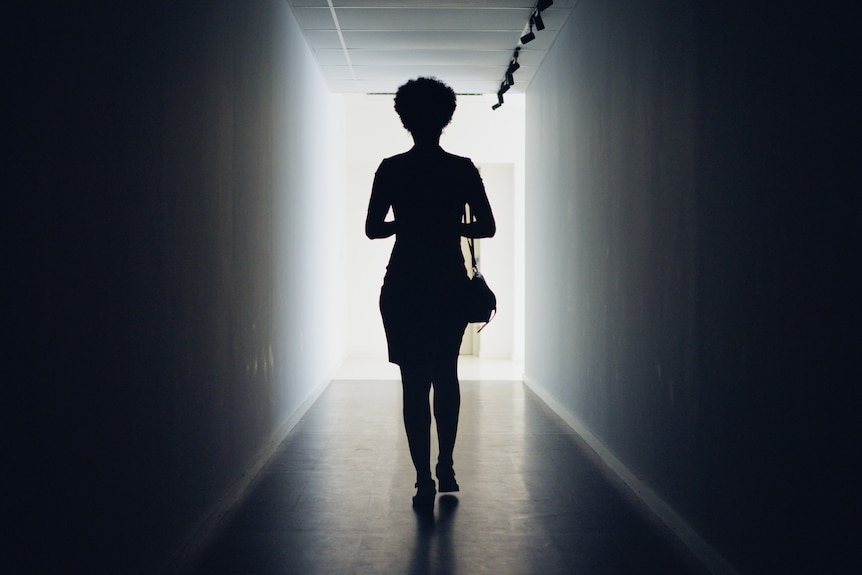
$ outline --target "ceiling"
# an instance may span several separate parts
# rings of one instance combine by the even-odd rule
[[[536,39],[522,46],[518,40],[526,31],[537,0],[288,0],[325,79],[333,92],[393,93],[408,79],[420,76],[434,76],[447,83],[458,93],[494,94],[499,90],[515,48],[521,46],[519,60],[520,68],[514,75],[513,93],[525,90],[578,0],[554,0],[553,5],[540,13],[546,29],[535,32]]]

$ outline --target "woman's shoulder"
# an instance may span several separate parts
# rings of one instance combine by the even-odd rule
[[[449,169],[456,171],[463,174],[469,174],[477,171],[477,170],[471,158],[449,153],[444,151],[446,162],[450,167]]]
[[[407,169],[412,169],[416,166],[430,163],[438,166],[442,169],[459,169],[475,170],[475,166],[470,157],[465,157],[450,153],[438,147],[436,153],[432,154],[418,152],[414,149],[395,155],[385,158],[378,167],[378,171],[385,170],[397,171]]]
[[[398,154],[393,156],[387,157],[382,160],[380,164],[381,167],[386,166],[392,165],[393,163],[397,163],[404,154]]]
[[[396,168],[410,162],[410,155],[409,151],[398,154],[384,158],[379,165],[378,170],[382,168],[384,169],[387,168]]]
[[[468,164],[472,165],[472,162],[471,158],[457,155],[446,151],[441,149],[445,157],[450,161],[455,163]]]

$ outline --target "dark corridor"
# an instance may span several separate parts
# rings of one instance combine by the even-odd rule
[[[250,494],[203,557],[194,573],[201,575],[368,574],[372,573],[553,575],[574,573],[682,575],[708,573],[668,530],[655,520],[619,480],[600,470],[595,454],[522,383],[509,381],[462,382],[462,422],[455,462],[462,492],[439,495],[433,520],[409,510],[413,471],[399,418],[398,381],[334,381],[288,437]]]
[[[3,452],[9,486],[4,511],[4,573],[169,573],[230,493],[338,367],[339,291],[350,282],[331,262],[339,259],[335,222],[320,217],[343,202],[328,160],[338,148],[337,99],[324,84],[288,3],[283,0],[60,3],[52,0],[7,8],[0,36],[4,66],[2,103],[5,314]],[[859,573],[862,532],[854,461],[860,460],[860,200],[861,37],[856,22],[842,3],[580,0],[526,91],[526,378],[578,419],[739,573]],[[525,536],[488,537],[552,569],[562,565],[600,574],[607,563],[589,563],[594,549],[621,570],[634,558],[614,554],[615,531],[594,524],[569,541],[577,516],[601,522],[603,516],[546,469],[558,468],[632,521],[618,540],[656,566],[678,565],[645,524],[583,460],[578,441],[525,392],[524,470],[511,475],[516,458],[494,460],[487,486],[467,487],[486,470],[464,462],[464,493],[450,515],[450,528],[525,527]],[[395,450],[374,453],[392,459],[393,475],[315,476],[332,455],[316,443],[325,401],[296,430],[231,528],[242,546],[241,522],[276,521],[305,510],[307,521],[335,521],[306,485],[274,497],[271,517],[253,511],[281,471],[285,481],[332,480],[336,494],[360,481],[361,501],[345,495],[345,506],[360,506],[371,528],[393,510],[398,493],[388,486],[404,471]],[[380,562],[392,545],[422,543],[407,506],[396,539],[367,543],[345,528],[353,569]],[[460,554],[464,568],[503,560],[503,550],[491,556]],[[482,435],[467,436],[462,449],[482,450]],[[357,450],[359,437],[333,447]],[[535,456],[553,448],[553,463]],[[514,438],[491,435],[501,448]],[[489,505],[491,496],[513,505]]]

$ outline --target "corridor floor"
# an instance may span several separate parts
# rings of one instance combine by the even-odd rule
[[[522,383],[513,381],[462,381],[462,412],[454,461],[461,492],[438,496],[433,519],[418,517],[411,508],[414,476],[400,416],[400,385],[397,381],[341,380],[332,383],[289,435],[260,476],[244,504],[231,517],[203,555],[195,574],[462,574],[660,574],[667,575],[705,572],[665,528],[659,526],[619,481],[600,470],[595,454]]]

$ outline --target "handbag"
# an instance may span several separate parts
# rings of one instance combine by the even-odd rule
[[[473,238],[467,238],[471,259],[471,267],[473,274],[467,285],[464,303],[467,323],[484,323],[477,331],[482,331],[496,314],[497,306],[496,297],[494,293],[489,287],[484,277],[479,270],[476,259]],[[468,224],[466,205],[462,220]],[[475,221],[475,217],[471,215],[469,222]]]

